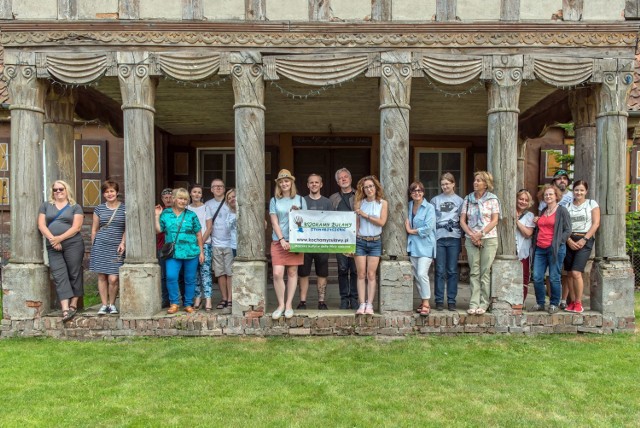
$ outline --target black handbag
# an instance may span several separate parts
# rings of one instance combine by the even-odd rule
[[[175,250],[175,242],[177,239],[183,222],[186,216],[186,209],[183,213],[183,217],[177,230],[174,242],[168,243],[164,243],[159,251],[158,256],[161,260],[165,260],[171,258],[173,258]]]

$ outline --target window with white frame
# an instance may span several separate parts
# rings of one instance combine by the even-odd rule
[[[199,149],[198,162],[199,168],[198,181],[207,189],[213,179],[221,178],[224,181],[226,188],[235,187],[235,155],[234,150],[226,149]],[[208,199],[209,194],[204,197]]]
[[[460,195],[465,194],[463,193],[465,162],[465,149],[418,148],[415,153],[415,174],[425,187],[425,198],[430,199],[441,193],[440,182],[440,178],[443,173],[448,172],[452,173],[456,180],[456,193]]]

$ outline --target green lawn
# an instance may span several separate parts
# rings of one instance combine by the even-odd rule
[[[640,343],[637,334],[618,334],[606,336],[586,335],[505,336],[501,335],[441,337],[432,336],[389,341],[355,337],[341,338],[213,338],[140,339],[105,342],[81,342],[44,339],[13,339],[0,341],[0,388],[4,391],[0,416],[0,426],[238,426],[250,424],[256,426],[543,426],[640,426],[640,402],[638,382],[640,378]]]

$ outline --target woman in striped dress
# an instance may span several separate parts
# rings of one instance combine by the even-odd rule
[[[112,314],[118,313],[115,303],[119,288],[119,268],[124,263],[125,243],[125,205],[118,200],[119,185],[116,181],[106,180],[101,187],[102,192],[105,202],[94,209],[91,239],[92,247],[90,258],[90,271],[98,273],[98,288],[102,304],[98,312],[99,315]]]

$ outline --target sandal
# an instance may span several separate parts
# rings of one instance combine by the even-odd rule
[[[216,307],[216,309],[223,309],[227,307],[227,303],[229,303],[225,300],[221,300]]]
[[[227,301],[226,304],[227,302],[226,307],[228,308],[232,308],[232,301]]]
[[[423,306],[421,305],[416,308],[416,313],[421,313],[423,308]]]
[[[428,316],[430,313],[430,306],[422,306],[420,312],[420,316]]]
[[[76,311],[70,308],[69,310],[65,310],[61,313],[63,313],[62,321],[65,322],[70,320],[75,316],[76,312]]]

